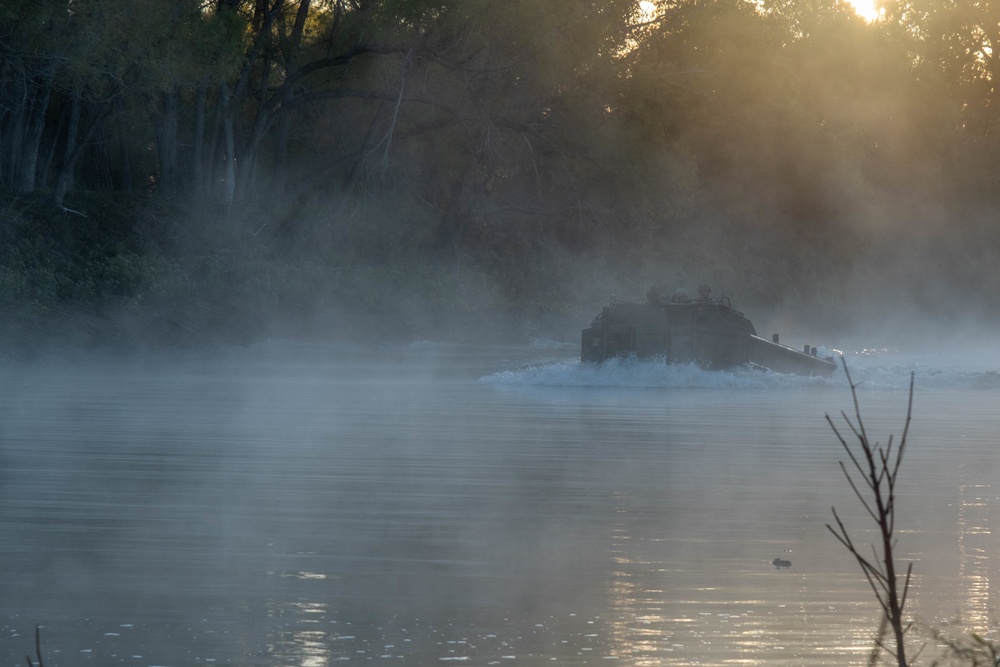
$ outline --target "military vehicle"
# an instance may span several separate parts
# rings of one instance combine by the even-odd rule
[[[777,333],[769,340],[758,336],[751,321],[733,307],[727,296],[712,300],[710,288],[704,285],[699,290],[699,299],[689,299],[685,290],[678,290],[668,300],[652,288],[644,302],[627,302],[614,298],[582,333],[581,358],[582,362],[602,362],[608,359],[623,357],[652,358],[661,357],[668,363],[696,363],[709,370],[719,370],[745,366],[782,373],[816,376],[830,376],[836,368],[833,358],[818,357],[816,348],[806,345],[800,350],[779,343]]]

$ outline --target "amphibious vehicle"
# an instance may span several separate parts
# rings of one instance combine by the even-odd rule
[[[582,362],[601,362],[610,358],[634,356],[640,358],[662,357],[667,363],[696,363],[711,371],[746,366],[782,373],[816,376],[830,376],[836,368],[835,360],[817,356],[817,348],[806,345],[800,350],[779,343],[777,333],[769,340],[759,337],[749,319],[733,308],[729,297],[711,298],[711,288],[702,284],[698,299],[690,299],[685,290],[679,289],[669,298],[662,296],[655,288],[650,290],[644,302],[621,301],[614,297],[588,328],[582,331],[581,358]]]

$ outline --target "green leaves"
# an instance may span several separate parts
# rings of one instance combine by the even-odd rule
[[[764,295],[789,282],[808,284],[813,273],[834,282],[853,250],[905,230],[915,212],[953,209],[977,198],[1000,199],[993,175],[1000,172],[993,49],[998,16],[990,3],[907,0],[890,4],[884,20],[868,25],[838,0],[300,0],[8,0],[0,6],[0,175],[13,188],[29,182],[109,190],[149,188],[177,197],[196,196],[260,212],[327,197],[333,227],[346,197],[377,197],[436,220],[437,229],[412,243],[487,255],[531,256],[542,247],[656,267],[663,262],[715,262]],[[308,238],[314,225],[288,218],[280,234]],[[273,229],[260,221],[239,232],[266,237]]]

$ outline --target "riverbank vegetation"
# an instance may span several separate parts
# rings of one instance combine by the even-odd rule
[[[372,337],[516,335],[575,333],[611,295],[640,296],[653,283],[667,290],[708,281],[746,308],[803,321],[830,335],[893,316],[993,324],[1000,276],[990,269],[1000,241],[995,212],[1000,148],[996,142],[995,19],[987,5],[911,0],[885,3],[882,17],[869,24],[839,0],[804,2],[725,0],[511,0],[11,0],[0,7],[0,297],[7,342],[62,339],[163,344],[287,335]]]

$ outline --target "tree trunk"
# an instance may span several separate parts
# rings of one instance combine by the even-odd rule
[[[8,174],[6,182],[12,187],[16,187],[17,177],[21,163],[27,113],[26,101],[28,96],[26,78],[22,75],[19,88],[21,92],[20,99],[13,99],[9,136],[4,156],[7,164],[6,174]]]
[[[257,152],[264,132],[271,123],[271,114],[264,101],[268,99],[267,91],[269,87],[271,65],[273,58],[273,25],[284,5],[284,0],[273,0],[273,4],[269,4],[268,0],[256,0],[252,23],[255,28],[256,38],[246,56],[240,77],[234,88],[232,99],[238,103],[243,97],[250,83],[251,72],[255,70],[262,74],[258,85],[257,116],[249,139],[242,150],[235,174],[233,198],[242,197],[249,188],[256,165]]]
[[[71,174],[75,171],[75,167],[87,144],[101,125],[104,119],[110,111],[111,107],[110,103],[106,102],[95,109],[94,117],[89,124],[84,134],[76,144],[73,151],[68,155],[65,163],[62,168],[63,172],[60,176],[60,182],[64,181],[63,174],[67,172]],[[55,201],[57,206],[62,206],[64,197],[68,190],[68,186],[64,191],[57,186],[55,193]]]
[[[177,194],[178,188],[178,90],[174,88],[163,93],[162,104],[162,113],[159,130],[157,134],[158,144],[159,179],[158,188],[163,194],[169,196]]]
[[[33,95],[33,103],[31,107],[28,130],[23,147],[20,175],[19,191],[25,193],[33,192],[35,188],[37,173],[38,156],[45,124],[45,118],[51,91],[51,83],[52,79],[51,75],[46,77],[39,94]]]
[[[288,162],[288,145],[292,116],[279,107],[278,112],[280,116],[278,123],[275,178],[273,184],[273,188],[277,196],[283,196],[286,185],[285,181]],[[296,58],[301,47],[301,41],[304,28],[310,9],[310,0],[302,0],[299,5],[289,40],[284,55],[284,70],[289,73],[295,66]],[[292,99],[294,91],[284,86],[282,92],[282,106]]]
[[[204,179],[200,186],[203,194],[209,195],[213,193],[222,176],[219,171],[223,163],[223,159],[220,146],[223,142],[225,124],[224,119],[228,102],[224,99],[227,89],[225,85],[221,85],[216,89],[217,94],[213,106],[213,119],[205,128],[210,131],[204,153],[203,163],[204,167]]]
[[[276,165],[274,176],[272,183],[272,188],[276,197],[282,197],[286,189],[286,174],[288,167],[288,144],[291,121],[291,115],[286,113],[280,117],[276,140],[277,144],[276,157]]]
[[[64,154],[57,179],[55,194],[55,199],[60,206],[66,194],[73,186],[75,179],[75,162],[73,158],[78,143],[77,137],[81,112],[81,101],[78,93],[74,93],[71,101],[70,116],[67,130]]]
[[[222,84],[220,90],[223,120],[225,148],[224,158],[224,200],[227,205],[231,205],[235,198],[236,176],[234,122],[227,85]]]
[[[60,118],[58,123],[52,132],[52,140],[48,141],[44,159],[41,164],[38,172],[41,176],[41,185],[45,187],[51,174],[56,152],[61,146],[59,139],[63,134],[64,128],[66,124],[65,113],[60,113]]]
[[[207,96],[207,86],[202,85],[197,88],[195,131],[191,161],[193,186],[198,195],[202,194],[204,186],[204,160],[203,155],[204,149],[205,127]]]
[[[267,98],[273,59],[273,45],[268,41],[263,51],[262,72],[257,94],[260,101],[251,134],[242,151],[238,170],[236,194],[241,200],[249,190],[256,170],[257,160],[260,147],[264,137],[272,122],[272,113],[264,102]],[[269,31],[271,22],[269,18],[264,29]]]

